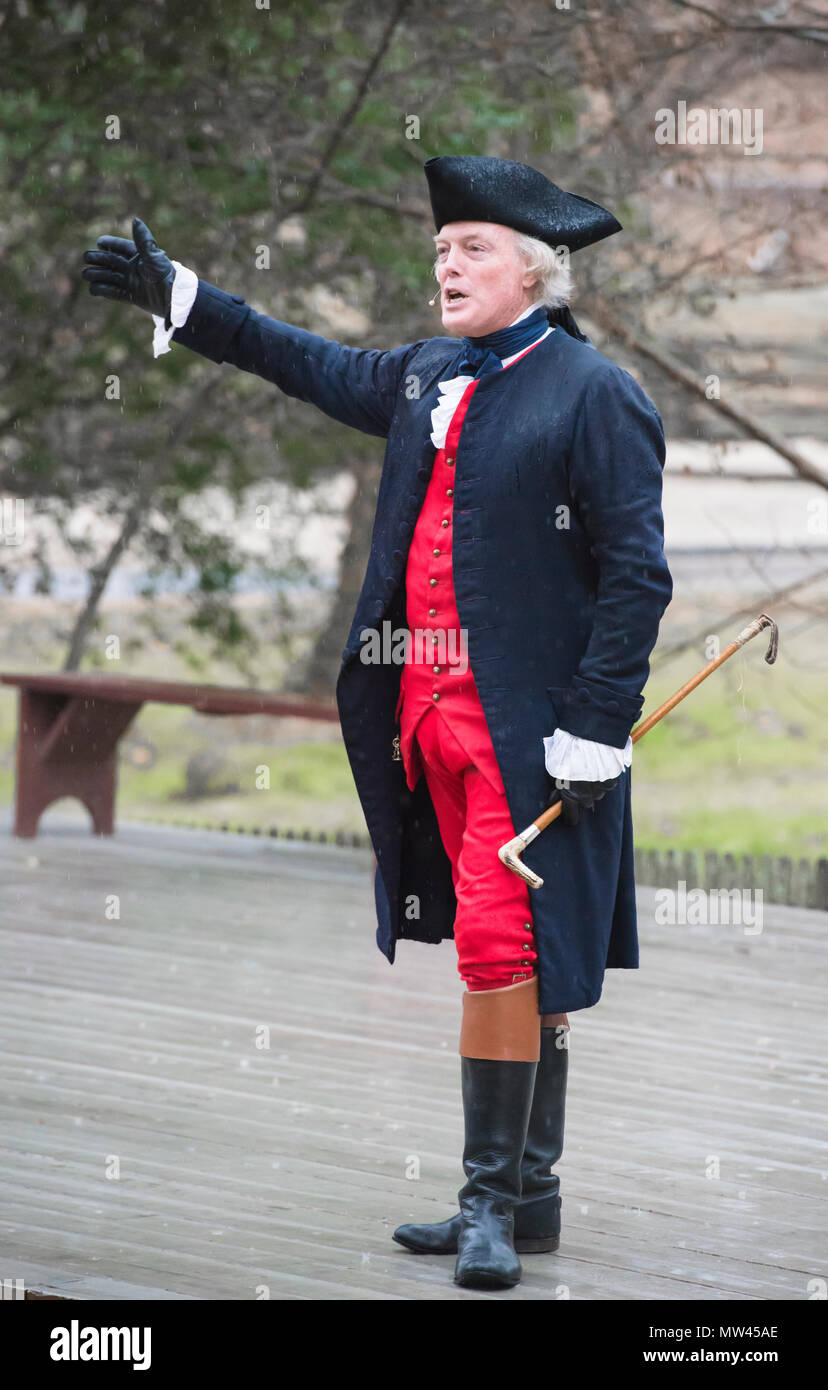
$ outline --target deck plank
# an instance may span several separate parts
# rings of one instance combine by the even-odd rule
[[[461,992],[453,947],[401,943],[393,969],[375,948],[371,854],[332,846],[125,824],[106,841],[52,815],[36,842],[0,838],[0,1125],[2,1276],[71,1299],[253,1299],[264,1285],[272,1298],[291,1300],[583,1299],[805,1300],[809,1280],[823,1275],[828,1183],[825,981],[828,964],[828,914],[766,905],[763,933],[747,936],[734,927],[656,926],[652,889],[638,890],[642,969],[608,972],[601,1004],[573,1016],[565,1153],[560,1164],[564,1235],[557,1255],[525,1257],[523,1282],[506,1296],[459,1289],[452,1282],[453,1258],[414,1257],[390,1241],[394,1226],[408,1219],[439,1220],[451,1213],[462,1178],[458,1043]],[[413,1155],[421,1167],[416,1182],[405,1176]],[[106,916],[114,894],[121,905],[117,921]],[[256,1046],[261,1028],[270,1028],[269,1048]],[[119,1177],[106,1176],[113,1155],[120,1161]]]

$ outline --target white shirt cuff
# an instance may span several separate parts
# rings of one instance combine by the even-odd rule
[[[551,735],[543,738],[546,768],[551,776],[569,781],[589,781],[593,782],[609,780],[621,774],[631,764],[632,742],[629,736],[623,750],[579,737],[559,728]]]
[[[168,330],[165,326],[165,318],[152,314],[155,327],[153,342],[153,353],[155,358],[170,351],[170,341],[176,328],[181,327],[186,321],[196,297],[198,286],[198,278],[195,273],[173,260],[175,274],[172,287],[170,316],[172,325]]]

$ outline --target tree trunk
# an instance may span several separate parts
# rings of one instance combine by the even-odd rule
[[[145,505],[143,494],[138,493],[124,516],[120,533],[99,565],[90,570],[90,585],[85,605],[77,620],[71,636],[69,647],[63,669],[67,671],[78,670],[82,661],[87,639],[94,625],[101,600],[106,589],[109,579],[134,538],[141,521]]]

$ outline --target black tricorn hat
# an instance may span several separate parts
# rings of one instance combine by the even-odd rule
[[[426,160],[424,167],[437,233],[447,223],[463,221],[485,221],[505,225],[555,246],[565,246],[573,252],[622,230],[621,225],[609,211],[588,199],[565,191],[530,166],[510,160],[484,156],[437,156]]]

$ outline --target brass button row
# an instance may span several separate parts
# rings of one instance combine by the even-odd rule
[[[454,457],[446,457],[445,461],[447,465],[452,466],[455,461]],[[436,703],[440,698],[440,692],[434,691],[431,696]],[[434,588],[439,581],[435,578],[429,578],[429,585]],[[433,672],[438,675],[441,671],[441,667],[438,664],[433,667]],[[438,558],[441,553],[440,549],[435,547],[433,550],[433,555]],[[453,497],[453,490],[449,487],[446,491],[446,496]],[[445,519],[441,523],[443,528],[447,528],[449,524],[449,520]],[[436,609],[429,608],[429,616],[436,616]],[[431,638],[436,643],[438,639],[436,635]]]
[[[525,951],[529,951],[533,948],[530,942],[524,942],[521,949]],[[524,928],[527,933],[531,933],[533,929],[530,922],[524,922]],[[521,964],[530,964],[529,961],[524,960]]]

